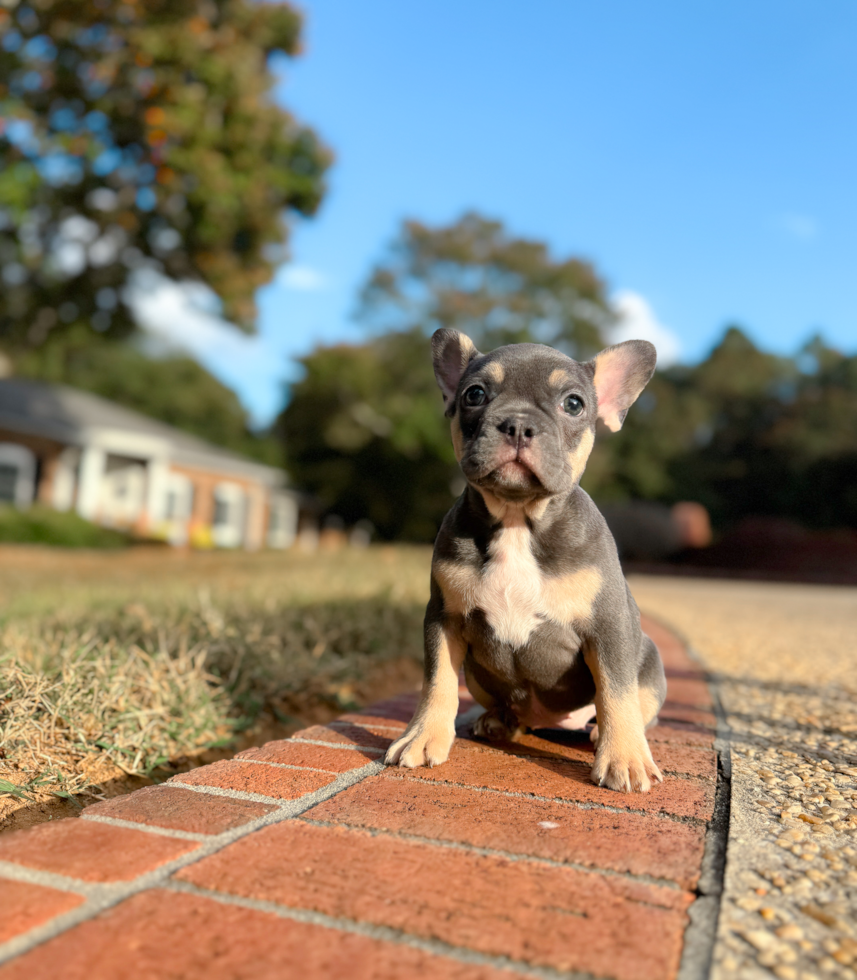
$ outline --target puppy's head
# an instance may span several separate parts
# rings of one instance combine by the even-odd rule
[[[466,335],[445,327],[432,336],[434,370],[451,423],[454,449],[466,479],[476,487],[508,501],[527,501],[569,492],[581,477],[593,445],[596,419],[601,418],[612,431],[620,429],[628,410],[653,374],[657,356],[653,345],[645,341],[630,341],[605,349],[592,360],[582,364],[549,347],[535,344],[518,344],[501,347],[483,356]]]

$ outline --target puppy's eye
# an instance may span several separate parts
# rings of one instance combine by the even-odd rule
[[[470,407],[476,407],[484,404],[487,399],[487,395],[484,389],[479,386],[472,386],[464,393],[463,400],[465,404]]]
[[[564,400],[562,404],[564,411],[571,416],[579,416],[582,412],[584,408],[584,404],[581,398],[576,395],[569,395]]]

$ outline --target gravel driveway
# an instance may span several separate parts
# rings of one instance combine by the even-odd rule
[[[683,633],[714,679],[731,730],[732,800],[724,898],[719,923],[712,980],[741,980],[774,976],[787,980],[857,977],[857,588],[643,576],[628,579],[641,609]]]

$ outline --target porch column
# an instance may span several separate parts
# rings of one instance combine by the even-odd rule
[[[98,511],[106,462],[106,454],[104,450],[95,446],[86,446],[81,455],[76,509],[79,515],[88,520],[95,520]]]
[[[169,469],[168,461],[164,458],[156,457],[149,460],[147,468],[147,488],[146,505],[147,525],[150,532],[161,522],[165,519],[166,482]]]

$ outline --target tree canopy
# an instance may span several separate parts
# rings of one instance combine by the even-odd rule
[[[193,278],[208,284],[222,300],[225,317],[247,331],[254,327],[256,289],[271,278],[273,266],[285,257],[288,212],[311,215],[320,203],[329,156],[316,135],[270,99],[275,77],[267,64],[272,54],[296,55],[300,49],[301,16],[288,4],[245,0],[28,0],[0,5],[0,275],[0,343],[9,348],[40,345],[54,329],[82,321],[109,335],[124,335],[133,325],[121,295],[129,273],[146,265],[176,279]]]
[[[574,259],[554,262],[542,245],[512,239],[500,224],[470,214],[449,228],[430,229],[408,221],[387,257],[373,271],[362,293],[358,314],[373,336],[364,344],[321,348],[302,360],[306,376],[294,387],[277,426],[294,480],[318,496],[326,510],[350,522],[369,517],[383,537],[429,541],[462,485],[433,376],[427,335],[441,324],[464,330],[486,351],[504,343],[534,340],[554,345],[581,359],[603,347],[602,329],[612,321],[601,281],[590,265]],[[792,358],[760,351],[739,327],[732,326],[702,363],[658,371],[629,414],[620,433],[601,433],[581,484],[599,501],[638,499],[669,503],[696,499],[707,507],[717,528],[724,529],[750,514],[784,517],[811,527],[857,526],[857,357],[846,357],[815,338]]]
[[[359,299],[358,320],[375,333],[418,328],[429,334],[439,327],[452,327],[465,333],[487,351],[503,344],[531,341],[548,344],[580,359],[589,357],[603,347],[603,332],[615,319],[606,298],[604,283],[589,263],[579,258],[554,259],[544,243],[512,236],[500,222],[470,212],[449,226],[433,228],[416,221],[405,221],[395,241],[369,277]]]

